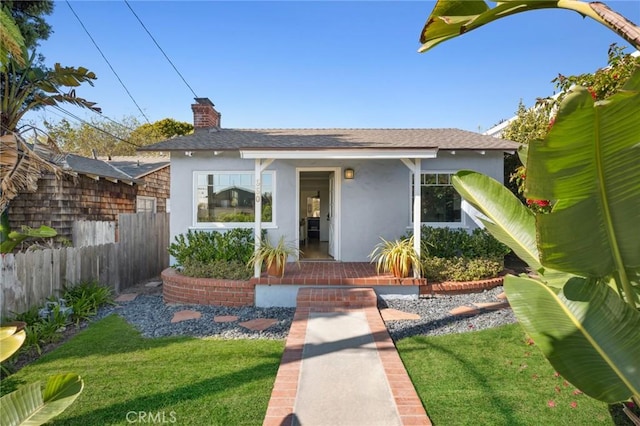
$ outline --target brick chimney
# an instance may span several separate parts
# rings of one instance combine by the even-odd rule
[[[221,114],[214,108],[214,104],[207,98],[194,98],[196,103],[191,105],[194,119],[194,128],[213,128],[220,129],[221,118]]]

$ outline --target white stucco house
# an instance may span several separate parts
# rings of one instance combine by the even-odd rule
[[[304,249],[310,240],[318,239],[327,257],[344,262],[368,262],[368,256],[380,238],[395,239],[411,230],[418,233],[420,224],[439,226],[474,228],[475,224],[466,212],[465,204],[451,185],[451,175],[460,169],[473,169],[502,181],[504,152],[517,150],[517,143],[458,129],[229,129],[221,127],[221,116],[209,99],[199,97],[192,106],[195,130],[193,134],[177,137],[142,148],[142,150],[169,152],[171,161],[171,240],[190,229],[203,230],[248,227],[267,230],[268,237],[275,242],[282,236]]]

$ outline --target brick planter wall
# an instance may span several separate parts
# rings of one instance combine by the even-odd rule
[[[202,278],[196,278],[184,276],[172,268],[167,268],[160,274],[163,282],[163,296],[165,303],[195,304],[234,307],[254,305],[255,295],[255,285],[247,281],[225,280]]]
[[[503,277],[497,277],[484,280],[461,282],[453,282],[451,281],[439,283],[430,283],[420,286],[420,295],[449,294],[462,294],[480,292],[494,288],[503,284]]]

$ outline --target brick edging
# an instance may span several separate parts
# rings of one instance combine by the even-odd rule
[[[420,295],[452,294],[470,293],[488,290],[498,286],[503,285],[504,277],[497,277],[483,280],[460,282],[449,281],[438,283],[430,283],[420,286]]]
[[[255,295],[255,285],[249,281],[186,277],[173,268],[167,268],[161,272],[161,278],[163,282],[163,296],[165,303],[213,305],[232,307],[237,307],[250,305],[254,305]]]

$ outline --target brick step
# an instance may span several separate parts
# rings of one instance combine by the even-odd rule
[[[356,309],[370,307],[377,307],[377,297],[373,289],[365,288],[330,288],[309,287],[305,288],[300,288],[296,300],[297,308],[307,308],[312,312],[325,312],[338,311],[346,309]]]

